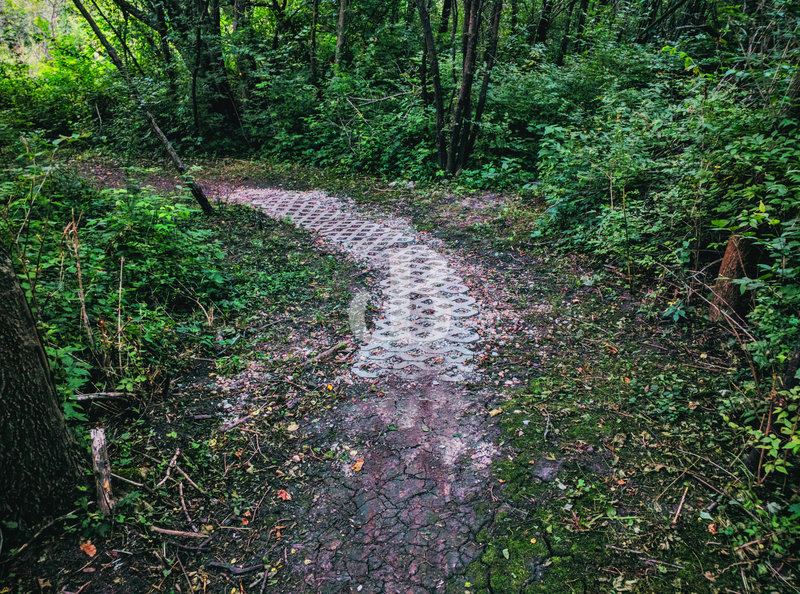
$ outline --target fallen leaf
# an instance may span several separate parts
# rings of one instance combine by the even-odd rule
[[[489,411],[489,416],[492,417],[496,416],[502,413],[503,411],[503,409],[494,409]]]
[[[298,430],[299,429],[299,425],[295,422],[291,422],[287,427],[287,431],[290,432],[294,432]]]
[[[282,489],[277,492],[276,496],[284,501],[288,501],[292,500],[292,498],[290,494],[286,491]]]
[[[241,522],[243,526],[247,526],[249,524],[249,520],[247,518],[243,518],[242,517]]]
[[[364,459],[362,458],[358,458],[355,463],[351,466],[351,469],[356,472],[360,471],[362,468],[364,463]]]
[[[81,545],[80,544],[80,549],[86,554],[91,557],[95,556],[97,551],[95,546],[91,542],[87,542]]]
[[[52,587],[51,583],[48,579],[38,578],[38,582],[40,589],[44,589],[46,587]]]
[[[708,531],[712,534],[717,534],[718,531],[716,525],[713,523],[708,526]]]

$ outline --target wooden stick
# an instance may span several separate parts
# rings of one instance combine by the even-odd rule
[[[198,533],[192,532],[182,531],[160,528],[156,526],[151,526],[151,529],[155,532],[166,535],[179,537],[200,538],[204,539],[209,538],[207,534]]]
[[[204,495],[206,495],[205,491],[198,486],[180,466],[176,465],[176,470],[199,492]]]
[[[146,488],[146,486],[142,483],[137,482],[126,478],[121,476],[114,473],[110,473],[111,477],[126,483],[142,488]]]
[[[308,360],[303,366],[305,368],[310,366],[316,363],[343,348],[349,345],[347,342],[341,342],[336,345],[317,355]]]
[[[157,488],[161,486],[167,481],[170,476],[172,470],[176,465],[177,459],[180,453],[180,448],[176,448],[175,452],[173,456],[168,465],[167,470],[165,475],[160,482],[156,484]]]
[[[182,483],[178,482],[179,494],[182,508],[188,523],[191,528],[193,532],[198,532],[198,528],[194,524],[190,515],[187,508],[184,497]]]
[[[259,570],[264,568],[264,563],[248,567],[239,567],[226,563],[215,561],[210,561],[207,566],[223,569],[229,572],[233,575],[240,575]]]
[[[93,464],[95,475],[98,508],[106,516],[110,516],[115,506],[111,489],[111,480],[110,463],[108,458],[105,432],[103,428],[92,428],[90,432],[92,440],[92,450]]]
[[[672,523],[673,526],[676,525],[679,516],[681,512],[684,505],[685,499],[689,489],[689,486],[687,485],[682,496],[679,506],[673,518]]]
[[[125,392],[98,392],[96,393],[78,394],[73,396],[72,399],[79,401],[85,401],[101,399],[126,399],[134,396],[133,394]]]

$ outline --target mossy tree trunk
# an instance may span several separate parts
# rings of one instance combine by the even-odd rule
[[[82,478],[78,447],[64,421],[45,353],[37,332],[32,314],[14,271],[10,257],[0,248],[0,516],[7,520],[31,522],[62,511],[73,502],[76,488]]]

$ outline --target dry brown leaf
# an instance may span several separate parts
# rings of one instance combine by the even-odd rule
[[[91,557],[95,556],[97,551],[95,546],[91,542],[87,542],[81,545],[80,544],[80,549],[86,554]]]
[[[355,463],[351,465],[351,469],[356,472],[360,471],[362,468],[364,463],[364,459],[362,458],[358,458]]]
[[[282,489],[277,492],[276,496],[284,501],[288,501],[292,500],[292,498],[290,494],[285,490]]]

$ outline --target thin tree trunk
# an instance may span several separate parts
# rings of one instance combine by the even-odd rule
[[[346,17],[348,6],[348,0],[340,0],[339,5],[339,10],[337,26],[337,34],[335,50],[334,64],[339,66],[342,58],[342,54],[345,48],[346,22]]]
[[[437,158],[439,168],[445,170],[447,163],[446,142],[444,128],[444,108],[443,91],[441,83],[438,58],[432,29],[430,21],[430,14],[425,0],[415,0],[419,15],[427,53],[430,76],[434,94],[434,103],[436,118],[436,136]]]
[[[465,20],[466,34],[461,83],[453,114],[453,126],[447,160],[447,171],[450,175],[457,173],[459,161],[458,150],[462,143],[462,131],[465,119],[468,115],[471,107],[471,93],[474,80],[477,49],[477,40],[481,14],[481,0],[467,0],[465,7],[471,5],[468,10],[469,18]]]
[[[570,32],[573,12],[576,0],[572,0],[569,5],[567,14],[565,27],[560,46],[559,54],[556,60],[556,66],[563,66],[564,60],[568,49]]]
[[[576,37],[578,45],[578,51],[582,52],[584,45],[584,31],[587,14],[589,6],[589,0],[581,0],[577,25],[576,28]]]
[[[545,43],[551,22],[552,0],[542,0],[542,9],[539,21],[536,30],[534,41],[534,43]]]
[[[430,106],[430,96],[428,88],[427,73],[428,52],[427,51],[427,41],[425,37],[423,37],[423,53],[420,66],[420,79],[422,99],[424,108]]]
[[[485,108],[490,80],[496,57],[499,35],[499,29],[502,13],[502,0],[494,0],[492,11],[490,30],[490,36],[488,40],[484,58],[485,62],[483,79],[475,112],[474,120],[469,129],[465,130],[464,138],[468,140],[462,150],[460,168],[464,168],[468,159],[472,152],[478,135],[480,121]]]
[[[443,4],[441,20],[439,29],[439,33],[443,34],[447,32],[449,27],[450,14],[451,14],[453,8],[453,4],[454,0],[443,0]]]
[[[172,145],[158,125],[154,117],[147,107],[137,88],[133,84],[127,71],[116,50],[110,43],[80,0],[73,0],[76,7],[90,26],[100,42],[106,50],[113,63],[123,76],[135,101],[170,157],[174,165],[205,214],[213,214],[213,209],[202,189],[187,173],[187,169],[175,151]]]
[[[57,513],[74,500],[74,494],[83,477],[79,462],[79,448],[65,424],[45,353],[38,336],[33,317],[8,255],[0,248],[0,478],[0,512],[9,520],[39,521],[42,517]]]
[[[516,35],[518,26],[519,0],[511,0],[511,10],[509,27],[509,31],[511,35]]]
[[[312,11],[312,22],[310,34],[310,56],[311,80],[312,84],[317,85],[317,43],[316,39],[319,10],[319,0],[313,0]]]

